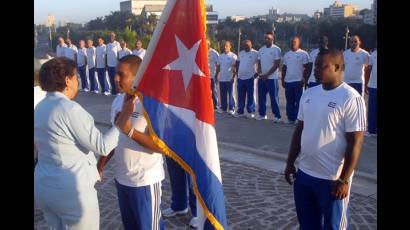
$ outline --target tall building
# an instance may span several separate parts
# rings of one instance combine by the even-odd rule
[[[324,8],[324,15],[337,18],[338,17],[353,17],[357,16],[358,12],[357,7],[349,4],[342,4],[337,0],[334,3],[327,8]]]
[[[132,13],[136,15],[141,15],[141,14],[143,10],[146,5],[150,5],[149,9],[150,8],[154,10],[156,10],[161,7],[163,8],[165,5],[167,1],[165,0],[128,0],[130,1],[126,1],[120,2],[120,11],[123,12],[128,12]]]
[[[207,25],[214,25],[218,24],[218,14],[217,12],[213,10],[213,5],[206,5],[206,20]]]
[[[46,23],[45,23],[47,27],[51,27],[55,26],[55,19],[54,15],[49,13],[46,20]]]
[[[235,15],[233,16],[229,16],[230,19],[235,22],[241,21],[246,19],[246,17],[245,16]]]
[[[363,16],[363,22],[366,24],[372,25],[376,25],[377,23],[377,0],[374,0],[372,6],[371,4],[371,9],[366,11]]]

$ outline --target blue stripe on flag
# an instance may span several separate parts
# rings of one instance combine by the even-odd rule
[[[226,212],[224,202],[224,195],[222,185],[216,176],[207,166],[199,154],[197,150],[194,132],[178,117],[174,113],[161,103],[147,96],[143,96],[143,104],[146,112],[149,116],[152,126],[157,136],[187,164],[191,167],[195,174],[197,179],[198,190],[204,201],[208,209],[225,229],[227,228]],[[214,229],[211,223],[206,219],[204,229]]]

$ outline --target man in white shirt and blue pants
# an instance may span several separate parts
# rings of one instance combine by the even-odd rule
[[[366,74],[366,92],[369,96],[368,103],[368,132],[365,134],[368,136],[373,136],[377,135],[377,49],[371,53],[371,54],[368,68]]]
[[[299,107],[299,103],[305,84],[305,80],[308,75],[309,66],[308,64],[309,60],[309,56],[306,51],[300,49],[300,39],[297,35],[291,39],[291,51],[288,51],[284,56],[282,71],[282,85],[285,89],[286,103],[286,111],[288,119],[288,123],[294,124],[296,120]]]
[[[121,49],[120,44],[119,42],[115,40],[115,33],[112,32],[110,35],[110,42],[106,47],[106,54],[107,60],[108,74],[111,87],[111,92],[112,96],[117,94],[114,79],[116,72],[116,68],[118,61],[118,53]]]
[[[319,39],[318,44],[319,42],[319,48],[315,49],[309,53],[309,68],[310,74],[308,75],[309,77],[306,81],[308,84],[308,88],[311,88],[316,86],[320,84],[317,82],[316,81],[314,74],[314,64],[316,60],[316,58],[319,52],[322,50],[328,49],[328,37],[326,36],[321,36]]]
[[[216,89],[216,83],[217,85],[216,78],[217,80],[216,72],[216,68],[218,64],[219,53],[214,49],[210,47],[210,42],[211,41],[207,40],[208,50],[208,63],[210,72],[211,84],[211,91],[213,103],[213,107],[215,111],[216,110],[218,106],[218,97]]]
[[[77,58],[78,71],[80,76],[82,88],[83,91],[88,92],[89,92],[86,70],[87,66],[87,49],[85,48],[85,44],[84,40],[80,40],[79,43],[79,47],[78,51]]]
[[[351,183],[355,168],[359,159],[363,140],[363,134],[366,129],[366,111],[363,97],[354,89],[342,81],[343,68],[344,64],[342,52],[335,49],[320,51],[315,63],[315,78],[321,85],[306,90],[301,98],[298,116],[298,121],[292,139],[285,171],[285,178],[290,185],[294,184],[294,196],[297,215],[301,230],[320,229],[349,229],[348,222],[348,209]],[[298,170],[296,171],[295,162],[298,157]]]
[[[87,48],[86,52],[87,56],[88,76],[90,84],[90,91],[96,93],[98,93],[98,85],[96,82],[95,76],[96,68],[96,49],[93,45],[93,40],[90,38],[88,38],[87,41]]]
[[[98,80],[101,86],[102,93],[106,94],[104,95],[109,95],[110,93],[109,92],[108,83],[106,80],[107,59],[106,54],[106,45],[104,44],[104,40],[102,36],[101,35],[98,39],[98,45],[96,49],[96,66],[97,70]]]
[[[231,50],[231,43],[228,41],[226,41],[224,47],[224,53],[221,54],[218,59],[218,64],[216,72],[216,75],[220,74],[219,77],[220,92],[221,104],[221,109],[217,110],[218,113],[227,112],[232,115],[234,114],[234,104],[235,106],[233,95],[233,87],[234,77],[236,74],[236,63],[237,57]]]

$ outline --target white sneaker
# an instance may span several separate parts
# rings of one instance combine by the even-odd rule
[[[215,111],[218,113],[222,114],[223,112],[223,110],[219,108]]]
[[[282,122],[281,118],[278,118],[276,116],[273,120],[274,123],[281,123]]]
[[[97,90],[92,91],[96,94],[99,94],[99,91]]]
[[[236,118],[243,117],[247,116],[244,114],[234,113],[233,116]]]
[[[193,217],[190,221],[189,226],[193,228],[197,228],[198,226],[198,217]]]
[[[108,96],[111,95],[110,92],[104,92],[104,95]]]
[[[235,113],[234,110],[230,110],[228,113],[233,116],[234,116]]]
[[[257,115],[255,119],[259,121],[262,120],[267,120],[267,115],[263,116],[263,117],[259,115]]]
[[[378,134],[373,134],[368,132],[367,131],[364,135],[368,137],[376,137],[377,135]]]
[[[175,211],[171,208],[168,208],[166,209],[161,212],[162,214],[162,216],[167,217],[172,217],[179,214],[187,214],[188,212],[188,208],[185,209],[180,211]]]
[[[82,90],[85,92],[89,92],[89,89],[86,88]]]
[[[255,114],[251,113],[249,114],[247,114],[247,118],[252,119],[256,118],[255,117]]]

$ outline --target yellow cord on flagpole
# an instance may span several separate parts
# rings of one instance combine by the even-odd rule
[[[150,135],[156,145],[161,148],[161,149],[165,155],[171,158],[184,168],[183,169],[189,173],[193,180],[193,184],[194,192],[202,207],[207,218],[216,230],[224,230],[224,228],[215,217],[209,210],[206,205],[201,195],[198,190],[196,174],[193,171],[191,167],[172,150],[158,137],[153,128],[150,118],[147,113],[143,104],[143,95],[139,92],[135,92],[134,96],[137,95],[141,103],[142,107],[143,114],[146,119],[148,126]]]

